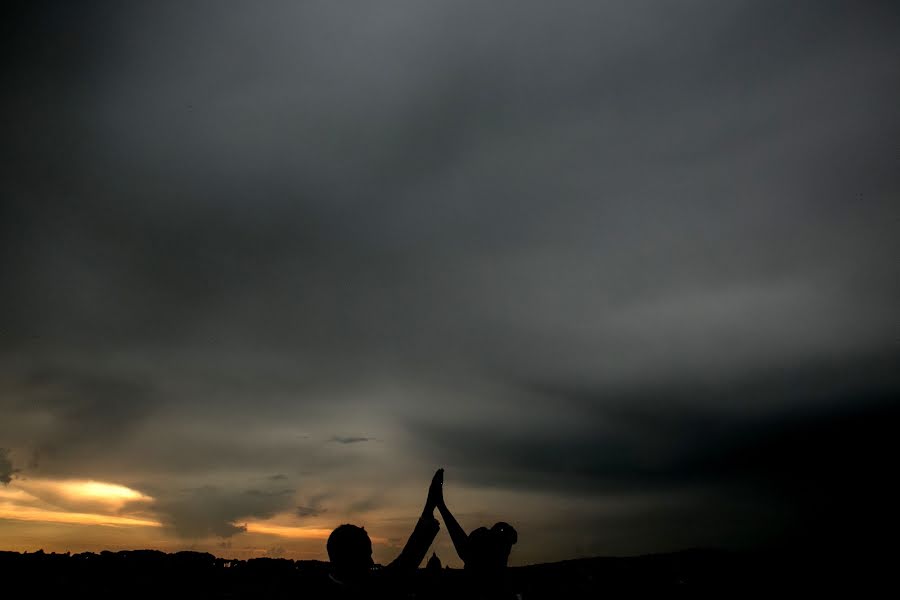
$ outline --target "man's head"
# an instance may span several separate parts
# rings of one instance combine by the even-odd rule
[[[342,524],[331,533],[327,542],[327,551],[335,576],[343,581],[352,581],[360,579],[368,575],[373,565],[371,540],[364,528],[349,524]]]

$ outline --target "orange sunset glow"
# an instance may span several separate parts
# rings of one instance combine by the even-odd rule
[[[66,526],[90,527],[92,532],[84,536],[89,539],[116,541],[117,545],[130,540],[130,548],[147,545],[176,548],[180,545],[163,533],[167,526],[147,509],[156,501],[153,497],[121,484],[92,480],[18,479],[5,486],[0,486],[0,523],[6,521],[6,527],[26,531],[29,526],[40,527],[43,532],[57,530],[61,538]],[[238,550],[234,554],[253,555],[267,552],[266,540],[300,541],[315,542],[313,547],[298,548],[294,554],[300,557],[322,558],[320,547],[331,532],[331,528],[323,527],[292,525],[290,515],[282,515],[269,520],[246,519],[237,525],[256,543]],[[82,549],[68,541],[57,543],[52,536],[41,541],[39,547],[57,551]],[[220,542],[193,540],[191,547],[211,547],[221,553],[223,548]],[[386,542],[384,537],[372,536],[373,543],[382,544]],[[23,550],[35,550],[34,545],[25,543]],[[94,544],[85,544],[83,548],[91,548]],[[161,530],[152,534],[146,530]]]

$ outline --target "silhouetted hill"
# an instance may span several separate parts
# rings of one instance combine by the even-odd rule
[[[23,589],[29,598],[87,597],[94,598],[206,598],[229,599],[254,598],[312,598],[328,596],[328,563],[275,558],[227,559],[204,553],[187,551],[170,554],[154,550],[71,554],[0,552],[0,574],[7,590]],[[740,553],[711,550],[691,550],[673,553],[621,558],[585,558],[508,569],[512,586],[524,600],[560,598],[730,598],[831,589],[836,586],[865,587],[874,580],[858,581],[854,570],[840,560],[828,561],[804,552]],[[467,596],[465,572],[453,569],[419,570],[405,598],[450,598]]]

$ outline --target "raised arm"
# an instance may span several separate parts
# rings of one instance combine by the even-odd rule
[[[400,555],[388,566],[395,569],[408,570],[415,570],[423,560],[439,529],[439,524],[432,514],[437,503],[442,482],[443,470],[439,469],[434,475],[422,514],[405,546]]]
[[[468,536],[451,513],[444,500],[443,493],[443,469],[439,469],[435,476],[436,481],[439,477],[439,493],[436,498],[436,505],[441,515],[459,557],[464,563],[468,560]]]

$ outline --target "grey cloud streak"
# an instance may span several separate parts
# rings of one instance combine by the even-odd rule
[[[329,441],[338,443],[343,444],[352,444],[373,441],[375,440],[373,438],[354,436],[333,436]]]
[[[180,490],[164,498],[157,500],[154,507],[179,536],[190,538],[201,538],[211,535],[228,538],[247,529],[237,521],[243,518],[253,517],[262,518],[270,517],[291,506],[294,489],[268,490],[250,489],[237,491],[233,490],[225,490],[212,486],[205,486],[199,488]]]
[[[890,370],[900,332],[897,241],[898,12],[890,3],[662,2],[564,4],[447,2],[336,6],[332,3],[213,4],[172,2],[139,8],[99,2],[88,7],[20,7],[4,43],[12,60],[10,89],[0,106],[6,115],[0,264],[6,280],[0,302],[2,371],[0,446],[39,452],[42,474],[108,476],[172,494],[167,510],[183,532],[206,501],[228,507],[195,530],[225,534],[242,509],[258,516],[297,505],[241,496],[245,480],[282,472],[306,494],[335,493],[363,466],[403,487],[402,467],[453,460],[476,485],[577,493],[676,486],[690,479],[720,480],[706,461],[731,443],[766,455],[765,431],[800,428],[792,410],[828,424],[859,398],[897,392]],[[369,493],[357,488],[333,505],[367,508]],[[860,369],[845,397],[826,391]]]
[[[0,483],[9,484],[12,480],[13,475],[18,471],[13,466],[13,464],[9,457],[9,453],[8,449],[0,448]]]

